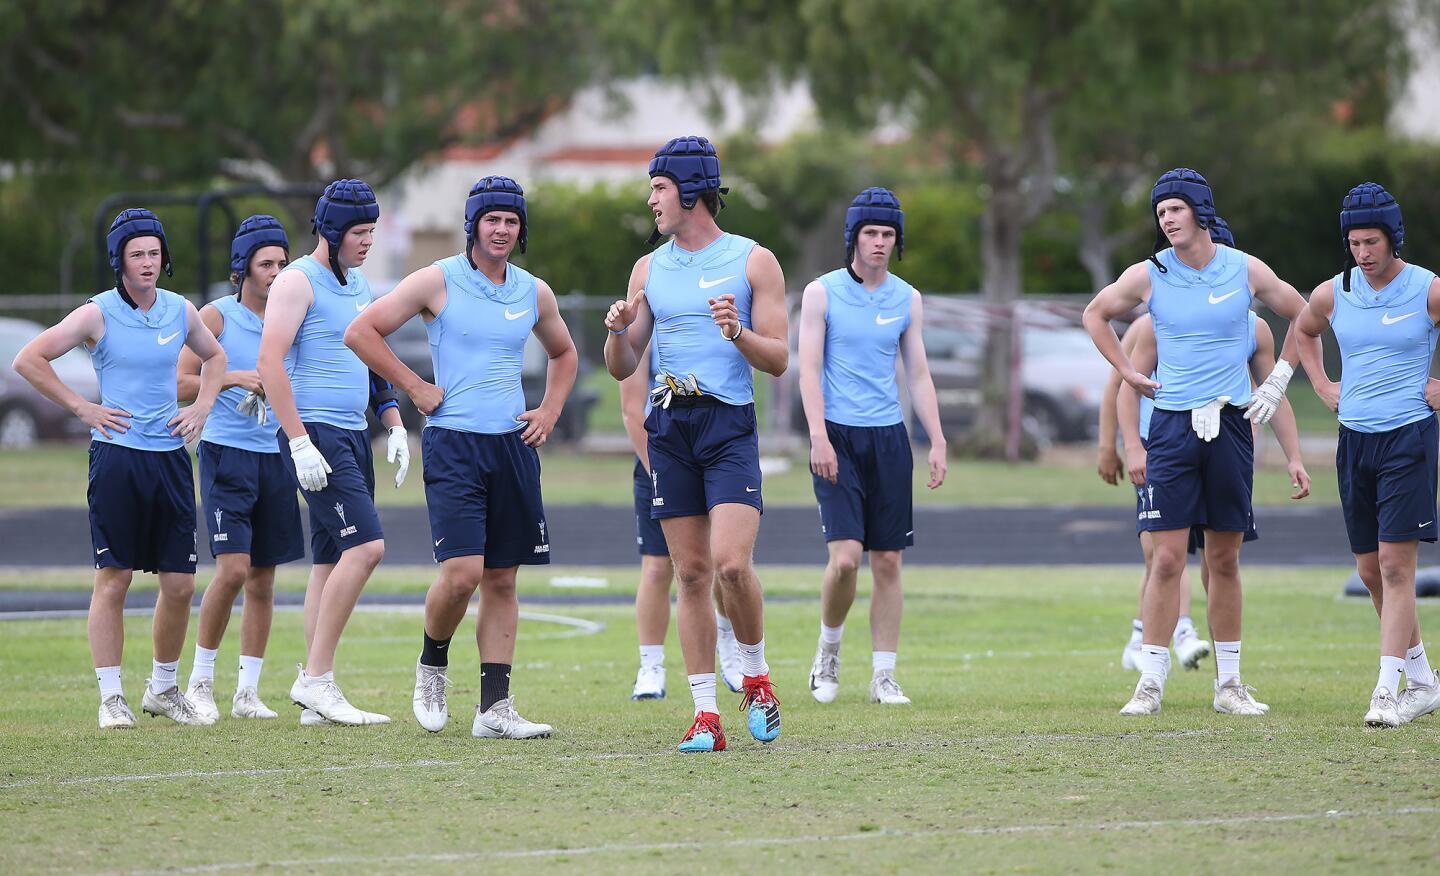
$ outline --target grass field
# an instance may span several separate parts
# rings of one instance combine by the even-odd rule
[[[284,715],[279,721],[185,729],[146,718],[135,732],[95,730],[96,696],[81,619],[3,622],[0,639],[0,872],[418,871],[444,874],[515,865],[569,872],[1121,872],[1147,870],[1307,873],[1424,870],[1440,856],[1440,720],[1432,717],[1394,731],[1366,730],[1359,721],[1374,677],[1376,622],[1368,603],[1335,599],[1347,569],[1247,571],[1246,677],[1273,708],[1265,719],[1230,719],[1211,712],[1209,670],[1172,675],[1162,716],[1137,722],[1116,715],[1135,679],[1117,667],[1133,599],[1132,569],[1029,568],[915,569],[907,574],[908,609],[898,674],[916,705],[887,710],[864,703],[868,641],[864,602],[858,603],[846,637],[841,698],[828,708],[814,704],[803,687],[815,639],[817,569],[762,569],[770,603],[766,638],[786,722],[781,739],[766,748],[747,738],[732,695],[721,699],[732,750],[713,757],[672,753],[691,711],[672,630],[668,700],[634,705],[627,698],[637,658],[628,605],[544,606],[541,610],[605,624],[593,636],[550,622],[522,621],[514,688],[524,714],[557,725],[555,738],[525,743],[481,742],[467,733],[478,686],[475,652],[456,640],[451,726],[438,736],[423,734],[408,713],[420,617],[400,611],[357,614],[342,644],[339,678],[356,703],[396,717],[388,728],[302,730],[283,701],[301,639],[298,613],[279,613],[261,691]],[[148,666],[148,618],[127,618],[126,686],[135,702]],[[376,589],[421,590],[421,570],[388,570]],[[234,638],[220,656],[219,693],[234,690]],[[48,572],[46,586],[87,586],[87,570]],[[548,570],[520,576],[526,593],[550,589]],[[630,575],[609,570],[610,592],[626,592]],[[1440,611],[1424,604],[1421,623],[1435,627]]]

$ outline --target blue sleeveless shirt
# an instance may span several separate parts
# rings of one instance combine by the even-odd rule
[[[187,308],[184,297],[164,289],[156,289],[156,300],[147,312],[128,305],[115,288],[89,299],[100,307],[106,331],[92,351],[92,362],[99,380],[102,405],[131,413],[129,430],[106,439],[98,429],[92,429],[92,439],[140,450],[167,451],[185,446],[182,438],[172,435],[168,423],[178,412],[178,389],[175,378],[178,357],[188,335]]]
[[[818,278],[827,292],[825,340],[822,379],[825,419],[842,425],[871,427],[893,425],[903,421],[895,370],[895,360],[901,335],[910,326],[913,286],[891,273],[883,285],[872,291],[855,281],[844,267]]]
[[[539,318],[536,278],[523,269],[509,263],[504,284],[497,286],[472,266],[464,253],[434,262],[444,273],[447,296],[445,307],[426,326],[437,385],[446,393],[440,406],[427,420],[427,425],[464,432],[492,434],[510,433],[525,426],[516,418],[526,410],[522,382],[522,364],[526,344]]]
[[[306,255],[290,263],[284,271],[296,270],[306,274],[312,288],[313,300],[296,334],[286,365],[301,421],[325,423],[348,430],[366,429],[365,411],[369,402],[369,369],[344,343],[344,334],[355,317],[369,305],[373,298],[368,282],[358,269],[349,269],[346,285],[342,287],[329,267]]]
[[[1228,396],[1232,405],[1244,406],[1251,400],[1251,381],[1248,369],[1248,350],[1254,339],[1249,320],[1252,292],[1248,285],[1248,255],[1238,250],[1216,244],[1216,256],[1199,271],[1184,264],[1169,247],[1155,256],[1168,270],[1164,273],[1148,262],[1151,290],[1149,305],[1155,327],[1158,359],[1157,380],[1162,384],[1155,397],[1155,406],[1161,409],[1179,411],[1195,409],[1221,396]]]
[[[1339,403],[1339,423],[1352,430],[1369,433],[1389,431],[1433,415],[1423,396],[1437,339],[1437,328],[1428,315],[1428,291],[1436,274],[1409,263],[1384,289],[1374,291],[1359,268],[1352,268],[1350,293],[1343,290],[1341,274],[1334,277],[1334,308],[1330,319],[1341,353],[1341,393]]]
[[[1153,400],[1147,396],[1141,395],[1139,411],[1139,433],[1142,438],[1148,440],[1150,423],[1155,404]],[[1256,349],[1255,328],[1258,315],[1252,310],[1249,315],[1250,335],[1250,341],[1247,356],[1247,361],[1254,356]],[[1157,379],[1156,372],[1152,371],[1150,379]]]
[[[267,402],[268,423],[263,427],[258,425],[253,417],[240,414],[236,408],[247,393],[242,387],[232,386],[221,391],[200,438],[209,443],[260,453],[279,454],[276,433],[279,427]],[[229,371],[255,370],[263,325],[262,319],[230,294],[211,302],[224,319],[222,331],[217,337],[227,356]]]
[[[694,254],[678,247],[672,238],[652,253],[645,288],[647,301],[655,320],[651,344],[656,348],[657,370],[680,377],[694,373],[701,391],[731,405],[744,405],[753,402],[752,367],[732,342],[726,341],[713,321],[708,300],[725,293],[734,294],[739,320],[746,330],[750,330],[752,292],[746,272],[749,254],[756,244],[753,240],[727,233]]]

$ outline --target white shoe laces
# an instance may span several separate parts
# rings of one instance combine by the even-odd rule
[[[888,672],[883,672],[875,676],[874,681],[874,685],[878,694],[882,696],[893,696],[904,697],[903,691],[893,676]]]
[[[838,682],[839,662],[838,651],[833,651],[821,648],[817,653],[812,673],[816,679],[831,682]],[[894,684],[893,677],[890,682]]]
[[[109,696],[102,701],[102,707],[105,711],[107,718],[119,720],[133,720],[133,716],[123,696],[118,694]]]
[[[440,668],[432,667],[426,667],[422,665],[419,685],[422,702],[422,707],[428,710],[437,710],[445,705],[445,691],[450,682],[446,674]]]

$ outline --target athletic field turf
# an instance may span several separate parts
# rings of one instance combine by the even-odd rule
[[[451,873],[497,867],[582,872],[1181,872],[1424,872],[1440,857],[1440,717],[1382,732],[1361,726],[1376,666],[1376,619],[1367,602],[1337,600],[1344,569],[1248,571],[1244,675],[1273,710],[1261,720],[1222,717],[1210,709],[1212,663],[1172,675],[1162,716],[1144,721],[1117,716],[1136,679],[1117,666],[1135,594],[1132,570],[1084,568],[911,569],[898,675],[915,706],[888,709],[865,703],[869,649],[865,602],[858,602],[845,636],[839,701],[821,708],[804,688],[817,628],[816,569],[761,570],[769,592],[767,643],[785,719],[781,739],[766,748],[747,737],[734,695],[721,695],[731,749],[723,754],[682,756],[673,751],[692,711],[673,629],[668,643],[669,699],[639,704],[627,700],[637,661],[631,609],[624,604],[531,605],[533,610],[605,625],[601,632],[548,620],[522,620],[514,687],[522,714],[557,725],[555,738],[525,742],[475,740],[468,733],[478,690],[477,657],[462,631],[453,650],[450,727],[435,737],[419,730],[409,712],[421,620],[414,612],[360,613],[341,642],[339,680],[357,705],[394,716],[388,728],[300,728],[285,698],[301,640],[298,613],[278,613],[261,692],[283,718],[261,723],[229,719],[239,626],[225,642],[217,681],[226,717],[214,728],[183,728],[142,716],[136,731],[102,733],[82,620],[0,621],[0,872],[242,871]],[[137,710],[149,658],[147,617],[127,622],[126,691]],[[379,586],[391,591],[423,588],[425,570],[390,571]],[[525,593],[560,592],[547,582],[567,570],[522,571]],[[585,594],[624,592],[631,576],[609,571],[610,587]],[[1421,623],[1440,631],[1440,609],[1422,604]],[[89,573],[77,569],[68,583],[83,588]],[[194,628],[180,670],[188,676]]]

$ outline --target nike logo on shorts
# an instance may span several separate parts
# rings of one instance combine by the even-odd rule
[[[97,557],[104,553],[109,551],[109,548],[104,548],[96,551]]]
[[[445,539],[447,537],[442,537],[434,542],[434,546],[438,547]]]
[[[904,315],[886,318],[883,318],[877,313],[875,321],[877,325],[886,325],[903,319]]]
[[[180,332],[178,330],[168,336],[161,335],[157,336],[157,343],[160,345],[166,345],[177,337]]]
[[[748,485],[744,490],[748,493],[758,492],[758,488],[748,487]]]
[[[699,288],[704,289],[708,289],[717,286],[735,278],[734,275],[728,276],[712,281],[707,281],[703,275],[698,282]]]
[[[1419,311],[1413,311],[1400,316],[1392,318],[1387,311],[1382,317],[1382,324],[1387,325],[1392,325],[1417,314]]]
[[[1419,524],[1418,528],[1424,528],[1432,524],[1433,520],[1425,523]]]
[[[1242,290],[1237,288],[1221,296],[1217,297],[1213,292],[1209,294],[1208,301],[1211,305],[1220,303],[1237,294]]]

